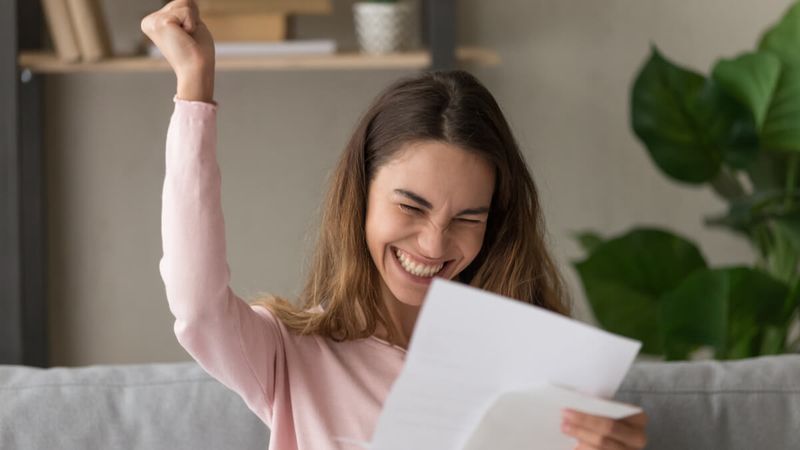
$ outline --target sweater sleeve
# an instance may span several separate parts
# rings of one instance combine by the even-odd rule
[[[174,331],[179,342],[208,373],[241,396],[251,410],[270,427],[276,372],[284,357],[283,342],[277,320],[263,308],[254,309],[233,293],[229,286],[230,274],[226,258],[224,223],[221,205],[221,177],[216,158],[216,104],[176,99],[174,111],[170,121],[166,143],[166,168],[162,201],[162,236],[163,254],[159,267],[165,287],[170,310],[175,318]]]

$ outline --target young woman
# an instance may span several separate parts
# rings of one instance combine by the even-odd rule
[[[274,297],[247,304],[230,291],[220,196],[220,174],[216,159],[216,104],[213,100],[215,59],[213,41],[192,0],[176,0],[142,20],[142,29],[161,51],[177,75],[177,94],[167,136],[162,225],[164,255],[160,265],[178,340],[205,370],[242,396],[249,408],[271,428],[270,448],[315,450],[357,448],[346,442],[369,441],[384,401],[403,364],[405,352],[428,285],[434,276],[456,280],[564,314],[569,313],[559,276],[546,248],[535,186],[509,128],[494,98],[475,78],[462,71],[431,73],[397,82],[380,95],[360,121],[335,170],[323,210],[318,243],[299,307]],[[645,446],[645,414],[616,421],[566,410],[562,430],[578,440],[580,449],[637,449]]]

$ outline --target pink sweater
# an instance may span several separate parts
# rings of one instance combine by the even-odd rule
[[[160,266],[170,309],[175,318],[174,331],[179,342],[208,373],[241,396],[247,405],[271,430],[269,449],[292,450],[357,449],[351,441],[369,441],[385,399],[404,362],[405,351],[376,338],[338,343],[320,336],[300,336],[291,333],[263,307],[251,307],[231,290],[220,195],[221,179],[216,157],[216,105],[176,99],[168,131],[166,146],[166,172],[163,191],[162,220],[163,257]]]

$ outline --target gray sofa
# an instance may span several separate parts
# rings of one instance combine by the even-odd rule
[[[270,432],[236,395],[208,376],[193,362],[181,363],[40,369],[20,366],[0,366],[0,450],[60,449],[64,450],[119,449],[209,450],[266,449]],[[650,416],[648,449],[670,450],[699,449],[749,450],[800,449],[800,355],[786,355],[730,362],[636,363],[616,397],[621,400],[641,405]]]

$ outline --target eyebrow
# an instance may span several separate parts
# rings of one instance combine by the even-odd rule
[[[411,200],[429,210],[433,208],[432,204],[427,200],[415,193],[404,189],[394,189],[394,193],[401,195]],[[477,208],[469,208],[461,211],[455,216],[468,215],[476,215],[488,213],[490,209],[489,207],[479,207]]]

